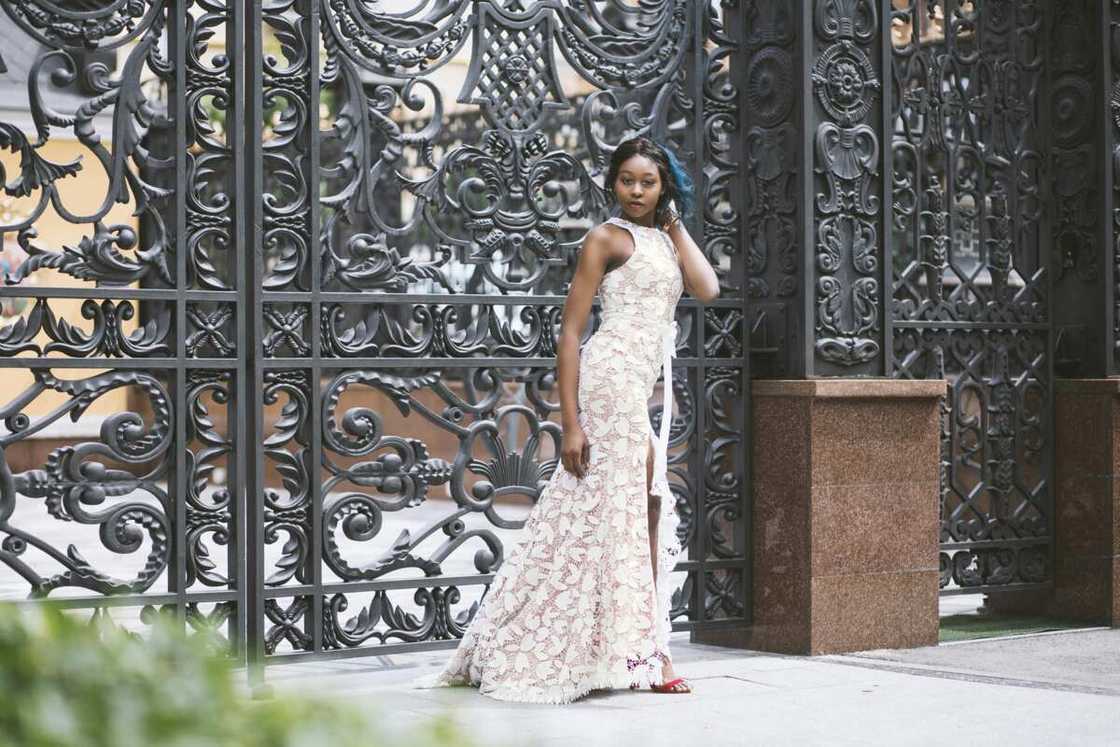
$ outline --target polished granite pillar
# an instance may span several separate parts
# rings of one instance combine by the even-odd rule
[[[766,651],[805,654],[824,654],[884,647],[911,647],[938,643],[939,404],[946,388],[943,380],[807,379],[752,381],[752,582],[753,624],[739,630],[698,632],[694,640]]]
[[[1120,627],[1120,480],[1120,378],[1095,379],[1058,379],[1055,383],[1054,553],[1053,589],[1031,592],[1002,592],[986,595],[985,608],[991,611],[1039,614]]]
[[[1098,379],[1056,380],[1055,385],[1055,566],[1054,613],[1120,626],[1120,494],[1117,477],[1120,461],[1120,378]]]

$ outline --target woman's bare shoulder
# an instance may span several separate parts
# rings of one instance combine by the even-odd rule
[[[612,222],[604,221],[597,224],[590,229],[587,234],[588,237],[607,238],[617,235],[620,233],[625,233],[625,229]]]
[[[626,238],[628,233],[625,229],[613,223],[604,221],[591,228],[585,236],[584,245],[596,244],[612,254],[616,251],[625,252]]]

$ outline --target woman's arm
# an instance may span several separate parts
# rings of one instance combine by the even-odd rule
[[[689,294],[703,303],[707,303],[715,299],[719,294],[719,284],[717,275],[700,248],[688,233],[680,219],[672,222],[667,231],[677,250],[685,287]]]
[[[589,456],[589,446],[578,420],[578,394],[579,348],[581,333],[588,321],[593,301],[610,260],[609,235],[605,226],[600,225],[590,231],[585,238],[578,256],[577,267],[563,308],[561,330],[557,347],[557,370],[561,411],[561,422],[564,433],[561,458],[565,468],[582,479]]]

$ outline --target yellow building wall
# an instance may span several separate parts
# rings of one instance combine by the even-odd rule
[[[38,150],[41,156],[54,163],[66,163],[81,157],[82,170],[57,182],[62,202],[72,213],[91,214],[100,207],[105,197],[108,179],[98,159],[76,140],[68,139],[66,130],[55,130],[47,143]],[[442,93],[445,114],[477,110],[476,104],[459,104],[456,100],[468,73],[472,45],[468,41],[450,63],[425,77]],[[67,245],[74,246],[94,229],[92,225],[70,223],[49,207],[34,223],[39,235],[34,244],[57,251]],[[89,287],[89,283],[52,270],[39,270],[20,285],[43,287]],[[574,72],[563,58],[557,54],[557,72],[561,88],[569,95],[590,93],[594,88]],[[52,299],[49,304],[56,315],[86,330],[92,324],[81,316],[82,299]],[[127,390],[115,390],[98,399],[86,412],[91,415],[103,416],[127,409]],[[7,401],[34,381],[29,370],[17,369],[0,369]],[[35,208],[37,193],[28,198],[4,198],[0,208],[4,224],[10,224],[13,216],[25,215]],[[45,415],[69,399],[54,392],[45,392],[24,411],[33,417]],[[139,227],[129,204],[117,204],[104,219],[105,225],[124,224]],[[0,152],[0,160],[9,181],[19,170],[19,153]],[[75,369],[55,368],[53,373],[60,378],[78,379],[87,377],[106,369]],[[417,113],[402,106],[393,115],[399,121],[431,115],[433,101]],[[224,33],[219,29],[208,45],[208,54],[224,53]],[[272,37],[271,29],[265,28],[266,46],[271,53],[280,54],[280,45]],[[403,212],[410,215],[416,198],[405,192],[401,196]],[[16,243],[16,234],[10,232],[4,236],[5,244]],[[103,144],[109,145],[110,132],[102,131]],[[126,323],[126,330],[135,329],[136,318]],[[0,328],[15,320],[8,317],[0,322]],[[33,303],[29,300],[22,312],[25,316]]]
[[[88,215],[98,210],[104,201],[108,185],[108,178],[98,159],[77,141],[58,137],[66,133],[56,131],[38,151],[43,158],[55,163],[67,163],[81,157],[82,169],[75,175],[56,181],[62,204],[76,215]],[[32,242],[40,247],[57,251],[65,245],[76,246],[84,236],[93,233],[93,224],[74,224],[63,219],[51,206],[33,224],[39,236]],[[49,269],[40,269],[15,287],[92,287],[92,283]],[[8,402],[34,381],[28,369],[0,369],[3,380],[3,401]],[[81,317],[82,299],[52,299],[49,305],[56,315],[83,329],[89,329],[91,322]],[[127,391],[123,389],[109,392],[91,405],[87,414],[102,416],[127,409]],[[28,198],[9,198],[4,201],[5,224],[28,214],[36,207],[40,194],[36,192]],[[34,418],[48,413],[70,399],[55,392],[45,392],[26,408],[25,413]],[[137,228],[139,223],[132,215],[132,205],[116,204],[103,221],[106,225],[125,224]],[[19,154],[3,151],[0,160],[9,182],[19,170]],[[105,369],[57,369],[52,372],[61,379],[82,379]],[[15,232],[4,235],[5,244],[14,244],[17,239]],[[22,312],[25,316],[30,311],[33,301],[29,299]],[[135,329],[136,318],[126,323],[126,331]],[[12,323],[14,318],[8,317],[0,326]],[[110,133],[102,133],[105,141]],[[50,340],[41,338],[44,345]]]

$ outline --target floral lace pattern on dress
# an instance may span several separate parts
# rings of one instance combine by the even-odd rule
[[[631,231],[636,250],[624,264],[604,276],[599,291],[603,309],[601,325],[581,348],[578,390],[579,419],[590,444],[590,465],[582,481],[558,463],[516,540],[509,549],[464,637],[441,673],[419,679],[415,686],[473,685],[496,699],[528,702],[567,703],[593,690],[660,684],[662,663],[669,660],[671,584],[668,579],[682,550],[676,533],[680,522],[665,471],[654,475],[650,493],[660,496],[656,589],[651,568],[646,483],[647,452],[656,439],[646,407],[662,369],[662,335],[671,323],[684,286],[673,243],[664,232],[615,218],[607,221]]]

